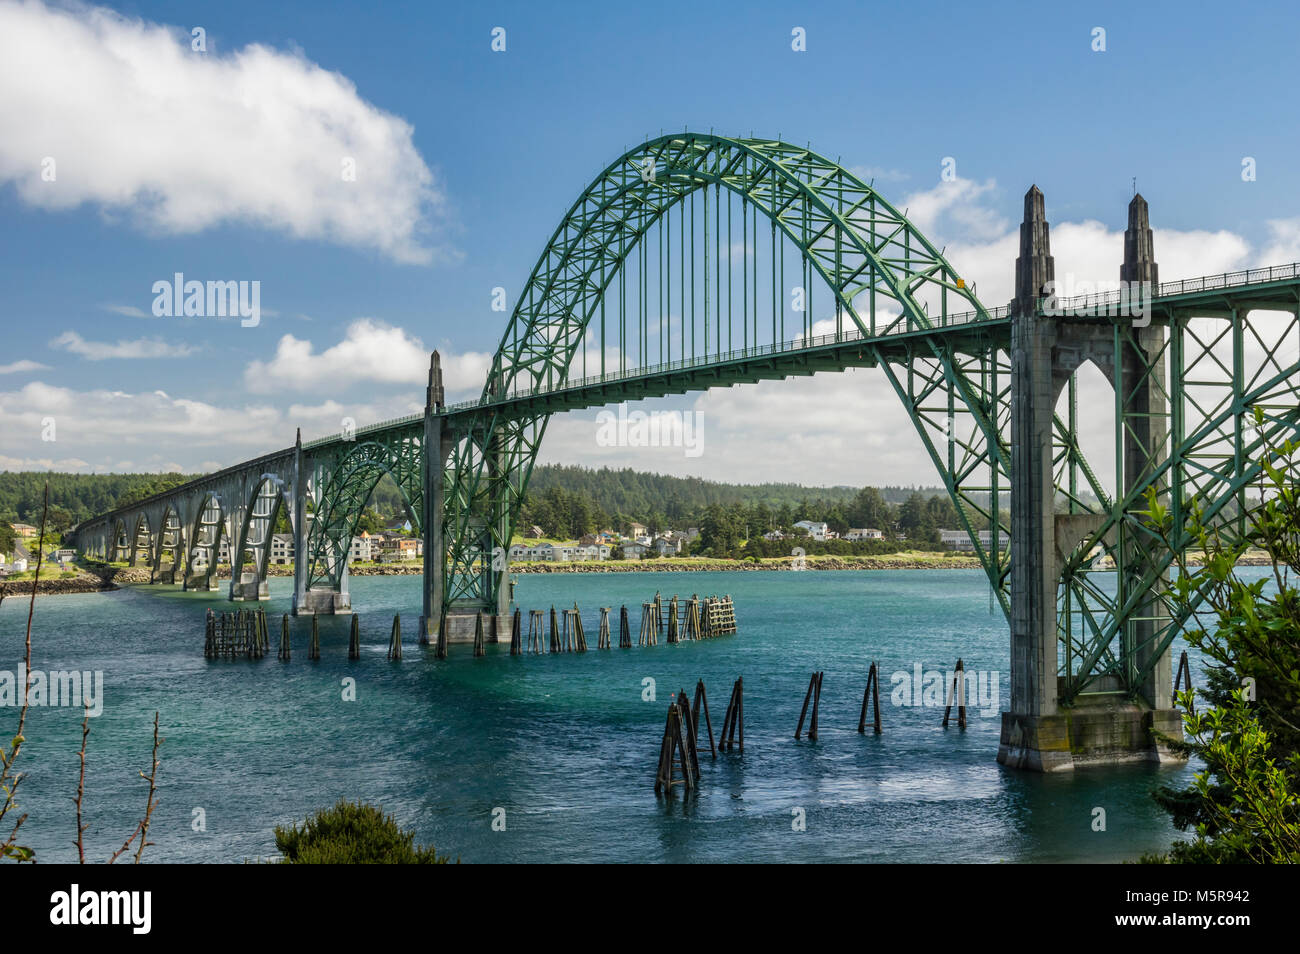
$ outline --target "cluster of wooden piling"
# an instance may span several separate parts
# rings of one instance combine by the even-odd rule
[[[210,659],[233,659],[238,658],[261,659],[269,646],[265,614],[263,610],[240,610],[236,612],[216,614],[211,608],[206,612],[204,656]]]
[[[669,707],[661,747],[655,782],[655,793],[671,792],[674,787],[679,785],[689,792],[697,787],[699,778],[698,754],[696,744],[694,720],[684,692],[674,695]]]
[[[231,613],[216,613],[210,609],[206,612],[204,656],[210,659],[232,659],[236,658],[261,659],[269,649],[269,631],[265,609],[241,610]],[[281,661],[291,661],[292,649],[289,615],[283,614],[277,657]],[[359,616],[352,615],[348,647],[348,660],[359,660],[361,656],[360,627]],[[388,652],[389,660],[401,661],[402,656],[400,614],[394,616]],[[313,615],[307,652],[308,660],[319,660],[321,656],[319,618]],[[476,643],[476,650],[482,646],[480,638]]]
[[[743,753],[743,681],[739,677],[734,685],[720,736],[715,744],[704,681],[697,680],[693,703],[688,703],[685,689],[674,694],[670,702],[661,745],[654,787],[656,794],[669,793],[678,785],[688,792],[698,787],[700,774],[698,749],[701,718],[703,714],[711,758],[716,759],[719,750],[731,751],[739,734],[739,750]]]
[[[862,701],[857,729],[859,734],[865,734],[869,707],[872,711],[873,730],[877,735],[883,731],[880,706],[881,692],[879,680],[880,667],[874,660],[870,666]],[[957,728],[967,728],[966,710],[965,675],[963,660],[959,658],[954,666],[952,683],[948,690],[942,724],[943,729],[950,727],[952,708],[957,707]],[[819,711],[819,704],[824,673],[819,671],[812,674],[795,733],[796,740],[801,737],[803,726],[811,703],[812,710],[808,736],[808,740],[816,740]]]
[[[524,636],[521,610],[515,609],[511,624],[511,655],[586,652],[588,648],[581,612],[576,604],[569,610],[550,609],[548,631],[546,611],[530,610],[526,642]],[[205,630],[205,658],[262,658],[269,646],[265,609],[216,614],[208,609]],[[667,641],[671,643],[736,633],[734,606],[730,596],[701,598],[695,595],[683,602],[675,595],[667,602]],[[643,604],[639,646],[656,646],[665,625],[664,600],[658,592],[654,599]],[[600,607],[598,650],[612,649],[611,607]],[[486,656],[486,616],[481,610],[476,616],[473,654],[477,657]],[[399,662],[402,657],[400,614],[395,614],[386,658]],[[619,649],[632,649],[628,609],[624,604],[619,614]],[[289,662],[292,652],[288,615],[283,616],[278,658]],[[348,649],[349,660],[360,660],[359,618],[353,614]],[[320,660],[319,621],[313,614],[308,659]],[[434,654],[441,659],[447,658],[446,615],[440,620]]]
[[[663,594],[656,593],[654,598],[643,603],[637,646],[657,646],[666,624],[667,643],[710,638],[737,633],[734,606],[731,596],[700,598],[696,595],[684,601],[674,594],[669,601],[665,617]],[[580,652],[588,650],[581,613],[576,603],[572,608],[559,611],[553,605],[548,611],[529,609],[526,635],[524,630],[522,610],[516,608],[511,621],[511,655]],[[611,607],[600,607],[597,650],[612,649]],[[623,604],[619,614],[619,649],[630,649],[633,645],[628,607]],[[478,633],[476,628],[476,655],[480,655]]]

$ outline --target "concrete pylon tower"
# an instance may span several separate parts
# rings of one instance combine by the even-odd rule
[[[1140,194],[1136,194],[1128,206],[1128,223],[1124,239],[1124,260],[1121,266],[1121,281],[1128,283],[1149,283],[1153,290],[1158,284],[1158,267],[1154,255],[1152,231],[1149,224],[1149,211],[1147,202]]]
[[[1055,279],[1043,193],[1034,186],[1026,195],[1011,320],[1012,395],[1011,400],[1011,695],[1009,711],[1003,713],[998,760],[1014,767],[1047,772],[1072,769],[1079,763],[1160,759],[1167,754],[1152,729],[1174,736],[1181,730],[1178,714],[1169,708],[1168,650],[1141,686],[1124,685],[1111,675],[1102,680],[1104,691],[1063,701],[1059,667],[1058,602],[1066,559],[1104,521],[1100,513],[1056,513],[1056,460],[1055,405],[1081,364],[1092,361],[1114,386],[1123,386],[1126,439],[1123,450],[1123,487],[1132,487],[1164,454],[1163,367],[1160,363],[1161,326],[1122,328],[1121,345],[1116,340],[1117,319],[1106,315],[1064,317],[1041,311],[1045,285]],[[1145,201],[1136,196],[1130,207],[1123,276],[1126,280],[1155,281],[1156,269]],[[1121,652],[1139,664],[1151,660],[1153,624],[1149,617],[1126,620]],[[1157,609],[1152,599],[1138,616],[1154,617]]]
[[[1034,184],[1024,196],[1024,219],[1020,228],[1020,250],[1016,265],[1015,296],[1011,304],[1012,310],[1020,314],[1031,314],[1037,310],[1037,299],[1042,296],[1044,286],[1054,281],[1054,261],[1050,249],[1049,227],[1045,214],[1045,196]]]

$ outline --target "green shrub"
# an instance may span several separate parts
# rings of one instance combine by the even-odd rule
[[[438,856],[433,847],[414,846],[414,831],[401,831],[394,817],[367,803],[340,800],[335,806],[308,817],[302,828],[277,826],[275,830],[276,847],[283,855],[282,863],[313,864],[444,864],[449,860],[446,856]]]

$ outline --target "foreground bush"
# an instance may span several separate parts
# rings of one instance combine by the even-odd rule
[[[445,864],[449,859],[437,855],[434,848],[414,845],[414,831],[403,832],[391,815],[385,815],[379,808],[365,803],[340,800],[335,806],[308,817],[302,828],[277,826],[275,830],[276,847],[283,855],[282,863],[313,864]]]

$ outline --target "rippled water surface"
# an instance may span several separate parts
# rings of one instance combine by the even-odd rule
[[[106,709],[92,724],[87,771],[88,854],[102,859],[120,846],[144,808],[153,712],[160,711],[164,737],[158,806],[146,859],[197,862],[239,861],[274,855],[273,828],[347,796],[378,802],[426,842],[470,862],[557,861],[1024,861],[1119,860],[1165,846],[1176,835],[1148,795],[1154,785],[1187,780],[1188,767],[1134,766],[1046,777],[1009,771],[996,764],[999,716],[974,714],[966,731],[940,728],[942,710],[890,705],[891,673],[953,665],[999,673],[998,709],[1008,704],[1008,636],[1002,613],[991,616],[985,579],[977,572],[955,570],[523,575],[515,593],[524,609],[579,604],[593,648],[599,605],[629,606],[635,638],[641,602],[652,595],[732,593],[741,633],[711,641],[570,655],[510,657],[504,644],[478,660],[461,644],[442,662],[413,641],[421,588],[417,577],[358,577],[350,585],[362,627],[363,659],[347,661],[348,617],[321,619],[322,660],[306,660],[309,620],[293,620],[294,661],[275,660],[280,614],[288,610],[291,579],[271,580],[272,653],[259,662],[206,661],[202,654],[204,610],[234,608],[217,594],[189,594],[153,587],[37,600],[33,668],[104,670]],[[43,861],[75,861],[73,803],[81,716],[76,708],[34,710],[21,759],[25,840]],[[745,754],[703,759],[701,790],[691,797],[656,798],[651,787],[669,695],[705,680],[716,731],[734,678],[745,681]],[[855,730],[868,666],[875,658],[884,672],[884,734],[859,736]],[[9,669],[20,660],[27,602],[11,596],[0,608],[0,637]],[[792,739],[811,671],[825,670],[818,741]],[[385,661],[393,613],[401,612],[408,634],[402,662]],[[1106,808],[1107,831],[1092,831],[1093,808]],[[492,830],[493,809],[505,808],[506,831]],[[804,809],[806,831],[792,831],[793,809]],[[655,680],[656,702],[642,701],[646,678]],[[356,702],[342,700],[348,677],[356,679]],[[207,831],[194,831],[199,808]]]

